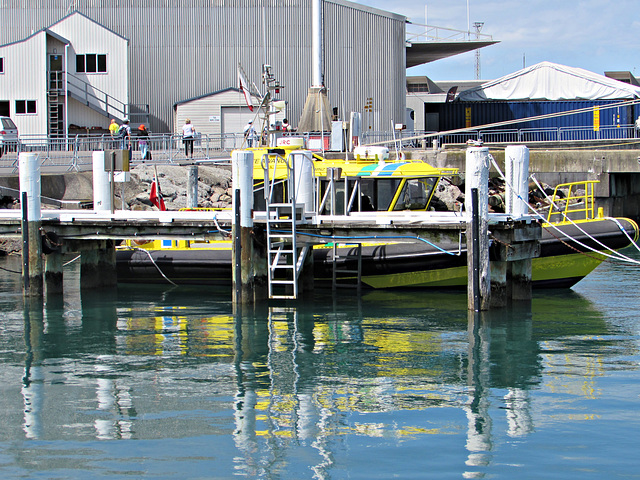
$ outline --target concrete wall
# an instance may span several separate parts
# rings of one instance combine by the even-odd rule
[[[553,186],[563,183],[585,180],[600,180],[595,187],[596,207],[602,207],[606,216],[624,216],[640,221],[640,150],[530,150],[530,172],[535,173],[538,180]],[[435,166],[441,167],[458,168],[463,177],[465,168],[465,149],[451,150],[442,149],[434,152],[427,150],[420,153],[416,152],[411,158],[420,158]],[[504,149],[490,151],[504,173]],[[492,168],[492,174],[498,173]]]

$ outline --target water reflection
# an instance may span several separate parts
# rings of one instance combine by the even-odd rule
[[[494,460],[496,437],[524,438],[534,431],[537,423],[530,396],[547,381],[551,370],[563,368],[580,388],[572,388],[562,374],[565,390],[588,398],[597,395],[597,362],[581,339],[609,335],[607,324],[588,301],[576,294],[546,295],[529,304],[482,314],[467,313],[465,294],[451,293],[429,294],[374,292],[355,302],[348,298],[319,296],[299,307],[277,306],[232,314],[227,295],[204,296],[201,289],[167,290],[144,288],[121,289],[111,294],[78,292],[40,304],[24,305],[25,351],[23,387],[23,428],[26,438],[129,439],[231,435],[235,446],[235,472],[240,475],[267,477],[287,469],[297,449],[305,448],[315,453],[305,457],[317,478],[329,478],[338,452],[348,449],[347,438],[355,437],[397,444],[424,436],[466,435],[460,443],[467,451],[465,477],[475,478]],[[451,421],[452,414],[439,417],[445,409],[452,409],[466,417],[466,423]],[[563,348],[567,364],[560,366],[553,349]],[[566,338],[575,339],[572,349],[567,347]]]

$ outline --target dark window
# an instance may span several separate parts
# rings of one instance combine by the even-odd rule
[[[76,56],[76,73],[107,73],[107,67],[106,54],[84,54]]]
[[[0,57],[0,74],[3,74],[4,72],[4,58]]]
[[[10,115],[10,101],[0,101],[0,116],[4,116],[9,117]]]
[[[37,113],[36,110],[36,100],[16,100],[15,105],[15,114],[33,114]]]
[[[96,55],[94,54],[87,54],[86,57],[86,72],[89,73],[93,73],[97,71],[97,66]]]
[[[77,55],[76,58],[76,72],[79,73],[85,73],[85,56],[83,55]]]

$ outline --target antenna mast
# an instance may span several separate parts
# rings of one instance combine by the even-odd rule
[[[479,81],[481,77],[480,54],[480,49],[477,49],[475,57],[475,79]],[[475,27],[476,40],[479,40],[479,35],[482,28],[485,22],[474,22],[473,26]]]

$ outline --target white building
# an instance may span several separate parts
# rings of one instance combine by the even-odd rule
[[[0,56],[2,68],[0,75],[0,115],[11,116],[18,127],[21,137],[28,141],[28,135],[45,134],[62,137],[71,125],[105,126],[109,117],[122,118],[127,115],[129,106],[128,41],[78,12],[74,12],[51,26],[35,33],[20,41],[0,46]]]

